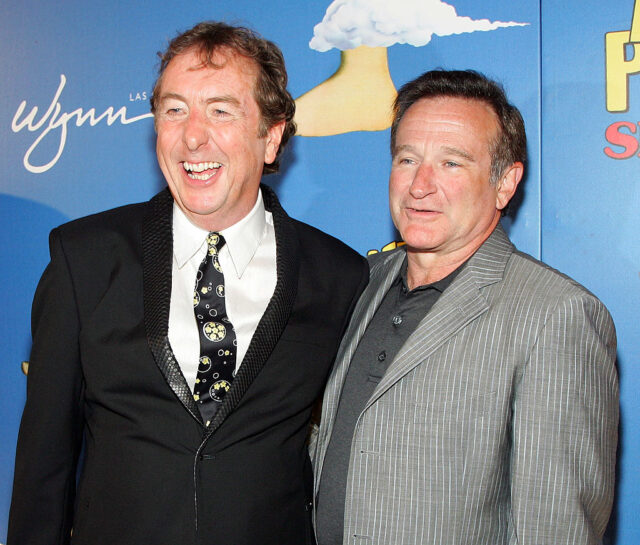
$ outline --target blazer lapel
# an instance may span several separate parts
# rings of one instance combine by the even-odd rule
[[[235,408],[270,356],[288,322],[297,293],[299,266],[299,243],[297,233],[291,220],[281,206],[274,192],[267,186],[261,184],[261,188],[266,210],[270,211],[273,217],[276,243],[276,257],[277,279],[274,293],[257,327],[241,365],[231,387],[208,429],[208,434],[212,434]]]
[[[150,201],[147,214],[143,221],[142,234],[143,268],[143,288],[145,328],[149,346],[157,364],[170,387],[178,399],[195,419],[203,423],[199,410],[169,343],[168,335],[169,312],[172,281],[173,240],[172,225],[172,212],[173,200],[168,190],[164,190]]]
[[[315,477],[317,482],[321,473],[322,465],[328,442],[331,435],[344,381],[353,355],[367,327],[385,295],[398,273],[406,255],[404,248],[386,252],[371,265],[368,285],[361,295],[354,309],[352,316],[337,353],[336,362],[328,380],[322,409],[321,424],[316,444],[318,451],[314,457],[316,466]]]
[[[488,310],[489,304],[481,291],[483,287],[502,280],[505,268],[513,247],[501,226],[499,225],[472,257],[450,286],[440,297],[429,313],[425,316],[397,354],[366,405],[365,410],[395,383],[417,366],[425,361],[437,348],[476,318]]]
[[[386,255],[371,267],[369,282],[356,305],[348,327],[344,335],[336,357],[336,362],[329,379],[327,388],[331,389],[332,394],[329,399],[325,399],[325,403],[323,413],[327,412],[326,416],[331,420],[337,408],[343,384],[353,355],[370,322],[386,293],[396,277],[404,260],[406,253],[402,248]],[[325,413],[321,416],[325,419]]]

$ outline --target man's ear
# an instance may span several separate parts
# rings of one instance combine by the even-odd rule
[[[506,169],[496,184],[497,193],[496,196],[496,208],[499,210],[503,210],[508,204],[515,193],[524,173],[524,165],[520,162],[516,162]]]
[[[282,137],[286,122],[284,120],[275,124],[267,130],[264,164],[271,164],[276,158]]]

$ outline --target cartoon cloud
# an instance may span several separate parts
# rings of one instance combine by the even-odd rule
[[[339,68],[331,77],[296,100],[298,134],[305,136],[324,136],[356,131],[374,131],[387,129],[391,123],[391,107],[396,95],[396,90],[389,72],[386,49],[393,44],[408,44],[418,47],[428,44],[434,35],[443,36],[515,26],[523,26],[529,23],[490,21],[486,19],[475,20],[457,14],[454,7],[440,0],[396,0],[392,3],[387,0],[334,0],[329,6],[322,21],[314,27],[314,35],[309,44],[311,48],[321,52],[336,48],[341,51],[341,62]]]

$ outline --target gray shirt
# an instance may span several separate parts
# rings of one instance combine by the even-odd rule
[[[407,263],[406,258],[399,275],[390,287],[367,328],[353,356],[344,384],[331,437],[326,454],[317,498],[316,529],[319,545],[342,545],[346,484],[353,433],[360,414],[386,370],[407,339],[430,310],[440,295],[450,284],[461,269],[463,265],[442,280],[410,290],[407,286]]]

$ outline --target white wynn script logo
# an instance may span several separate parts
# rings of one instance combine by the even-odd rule
[[[88,119],[90,125],[94,126],[105,118],[110,127],[119,117],[121,124],[125,125],[154,116],[149,113],[126,119],[127,111],[125,105],[114,113],[114,107],[110,106],[100,115],[96,116],[95,108],[91,108],[85,113],[81,107],[69,113],[61,113],[61,107],[58,101],[66,83],[66,76],[61,73],[59,86],[47,110],[37,122],[36,118],[38,111],[38,107],[34,106],[21,122],[20,119],[26,109],[26,99],[21,102],[13,118],[11,127],[15,134],[26,127],[30,132],[42,131],[26,152],[23,159],[23,164],[27,171],[38,174],[45,172],[53,167],[60,157],[65,147],[68,122],[76,116],[75,126],[81,127]],[[31,155],[44,138],[53,130],[60,128],[58,151],[50,162],[40,166],[31,164],[30,159]]]

